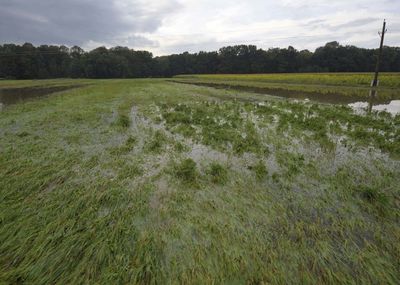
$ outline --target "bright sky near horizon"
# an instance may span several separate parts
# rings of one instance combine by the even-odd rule
[[[291,0],[272,1],[268,0],[251,0],[245,1],[227,0],[104,0],[0,0],[0,44],[30,42],[36,45],[42,44],[77,45],[87,50],[100,46],[126,46],[136,49],[143,49],[153,52],[156,56],[187,51],[192,52],[217,50],[223,46],[238,44],[254,44],[261,48],[293,46],[297,49],[314,49],[330,41],[338,41],[344,45],[354,45],[373,49],[379,45],[378,31],[381,27],[383,19],[387,19],[389,29],[384,44],[392,46],[400,46],[400,0]]]

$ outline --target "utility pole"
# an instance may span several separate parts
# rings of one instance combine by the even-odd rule
[[[380,37],[381,38],[379,51],[376,64],[375,73],[374,78],[372,82],[371,87],[377,87],[378,85],[378,78],[380,63],[383,47],[384,40],[384,36],[387,30],[386,29],[386,20],[384,20],[383,25],[382,31],[383,32],[379,33]]]

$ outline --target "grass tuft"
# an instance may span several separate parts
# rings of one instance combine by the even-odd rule
[[[131,122],[128,116],[124,114],[119,114],[118,118],[116,122],[116,125],[122,128],[128,128],[131,124]]]
[[[124,165],[120,170],[118,174],[118,178],[123,180],[124,179],[131,179],[135,177],[139,176],[143,174],[143,169],[137,164],[126,164],[128,165]]]
[[[145,147],[148,152],[156,153],[160,153],[162,150],[164,145],[167,141],[167,137],[166,136],[162,131],[158,130],[152,135],[152,137],[151,138]]]
[[[211,181],[216,184],[220,184],[223,185],[227,183],[228,179],[228,172],[226,168],[220,164],[216,162],[212,162],[209,167],[208,171],[207,172],[211,177]]]
[[[386,213],[390,205],[388,196],[381,190],[375,187],[369,186],[362,186],[358,188],[358,191],[363,199],[368,202],[378,210],[378,212],[382,213],[382,214]]]
[[[260,181],[266,178],[268,174],[268,172],[267,167],[266,167],[264,162],[260,160],[257,164],[254,165],[249,167],[250,169],[254,171],[256,179]]]
[[[131,136],[129,136],[125,143],[119,146],[110,148],[109,149],[111,155],[117,155],[115,156],[122,155],[129,153],[133,149],[137,141],[135,137]]]
[[[196,184],[198,176],[196,162],[191,159],[192,158],[187,158],[182,161],[174,166],[174,173],[175,177],[187,184]]]

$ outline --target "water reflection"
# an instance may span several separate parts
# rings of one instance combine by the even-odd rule
[[[349,104],[347,105],[354,109],[357,113],[370,113],[373,111],[385,111],[395,116],[395,115],[400,114],[400,100],[391,100],[387,102],[383,103],[378,101],[378,93],[377,91],[372,89],[370,92],[369,96],[368,101],[361,101]]]
[[[54,93],[68,90],[80,87],[85,85],[80,84],[78,85],[58,86],[34,87],[12,88],[0,89],[0,110],[8,105],[14,104],[30,99],[38,98],[44,96]]]

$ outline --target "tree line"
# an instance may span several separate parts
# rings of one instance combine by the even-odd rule
[[[154,57],[149,51],[139,51],[120,46],[111,48],[100,47],[88,52],[77,46],[72,47],[48,45],[35,46],[29,43],[21,45],[11,44],[0,45],[0,78],[29,79],[59,78],[63,77],[80,78],[129,78],[152,77],[167,77],[180,74],[253,73],[282,73],[305,72],[370,72],[374,70],[376,61],[377,49],[367,49],[354,46],[343,46],[336,42],[330,42],[312,52],[308,50],[297,50],[290,46],[286,48],[273,48],[266,50],[260,49],[253,45],[239,45],[223,47],[217,51],[208,52],[172,54],[173,55]],[[392,47],[384,46],[381,70],[389,72],[400,72],[400,47]]]

